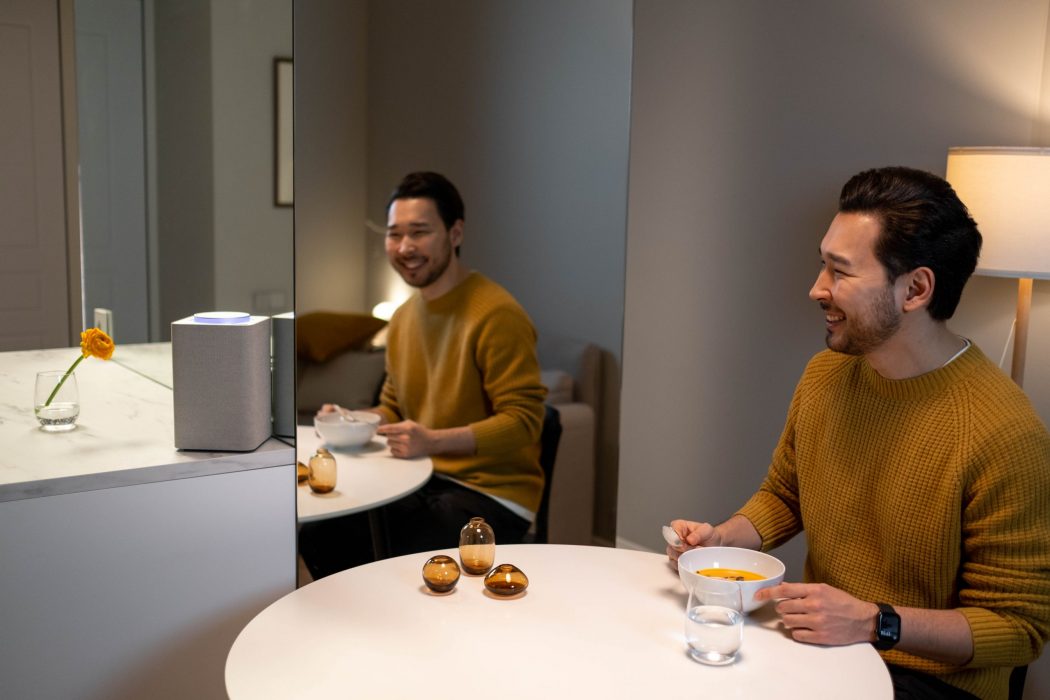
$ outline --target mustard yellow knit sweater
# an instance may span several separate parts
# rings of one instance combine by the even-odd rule
[[[471,426],[476,443],[476,454],[469,456],[433,456],[434,470],[494,496],[510,499],[533,512],[538,511],[544,479],[538,460],[545,395],[535,351],[536,333],[526,313],[505,289],[474,271],[462,283],[430,303],[417,294],[401,306],[390,321],[386,354],[387,377],[381,393],[380,408],[389,422],[409,419],[433,429]]]
[[[808,548],[804,579],[836,586],[865,601],[931,609],[957,609],[968,619],[975,651],[968,665],[957,667],[892,650],[883,654],[885,661],[927,672],[982,698],[1006,699],[1009,669],[1035,659],[1050,634],[1050,436],[1019,388],[992,364],[975,345],[947,366],[908,380],[884,380],[861,358],[824,350],[811,360],[796,389],[784,430],[762,487],[739,512],[755,525],[767,551],[805,529]]]

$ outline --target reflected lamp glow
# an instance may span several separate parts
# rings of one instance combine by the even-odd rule
[[[389,321],[396,310],[403,304],[406,299],[402,299],[381,301],[374,306],[372,310],[372,316],[385,321]]]
[[[1050,148],[951,148],[948,153],[946,178],[974,218],[983,237],[982,251],[975,274],[1019,279],[1011,376],[1018,385],[1023,385],[1023,379],[1033,279],[1050,279]]]

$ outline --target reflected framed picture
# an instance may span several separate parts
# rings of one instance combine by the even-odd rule
[[[275,127],[275,177],[274,204],[279,207],[290,207],[294,205],[293,148],[293,62],[291,58],[277,57],[274,61]]]

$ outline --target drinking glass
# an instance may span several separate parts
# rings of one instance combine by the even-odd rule
[[[35,414],[43,431],[50,432],[61,432],[75,429],[79,411],[79,396],[76,375],[72,373],[62,381],[67,372],[61,370],[37,372],[34,393]],[[56,389],[61,381],[61,388]]]
[[[743,611],[741,589],[737,582],[708,579],[698,583],[690,592],[686,613],[685,634],[690,656],[697,661],[711,665],[725,665],[734,662],[742,643],[743,625]]]

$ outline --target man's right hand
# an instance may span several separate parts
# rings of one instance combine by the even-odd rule
[[[710,523],[681,520],[673,520],[670,524],[684,544],[678,548],[667,546],[667,555],[677,569],[677,559],[683,552],[696,547],[723,546],[731,546],[757,550],[761,549],[762,541],[756,529],[748,519],[739,514],[714,527]]]
[[[721,536],[716,527],[706,522],[698,522],[676,519],[669,524],[682,541],[682,545],[678,548],[668,545],[666,550],[669,558],[676,567],[678,558],[683,552],[696,547],[719,546],[723,545]]]

